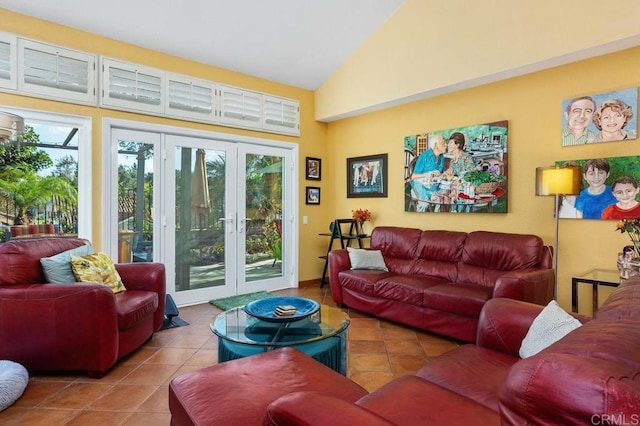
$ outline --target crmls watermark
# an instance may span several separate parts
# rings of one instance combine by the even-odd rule
[[[640,425],[640,414],[634,413],[636,414],[596,414],[592,415],[590,420],[592,425],[597,426],[613,425],[628,426],[633,426]]]

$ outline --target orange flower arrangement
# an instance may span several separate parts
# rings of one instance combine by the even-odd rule
[[[366,221],[370,220],[372,216],[370,211],[367,209],[358,209],[353,211],[352,212],[352,218],[357,222],[361,224],[362,224]]]

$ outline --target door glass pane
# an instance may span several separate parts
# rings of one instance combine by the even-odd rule
[[[225,217],[225,180],[226,153],[222,151],[199,149],[188,147],[176,147],[175,176],[175,215],[176,219],[175,236],[175,267],[176,273],[175,282],[176,292],[225,285],[226,266],[225,261],[225,225],[233,226],[234,222]]]
[[[38,123],[27,121],[22,143],[18,145],[8,144],[0,145],[0,222],[0,242],[15,238],[39,237],[61,235],[77,235],[78,228],[78,128],[57,124]]]
[[[245,272],[245,278],[247,282],[282,276],[283,267],[282,262],[283,257],[282,249],[283,225],[282,221],[283,201],[283,167],[284,161],[283,157],[253,154],[246,154],[246,183],[245,214],[246,218],[245,247],[246,255]]]
[[[154,148],[153,144],[132,141],[118,140],[118,263],[124,263],[153,261],[153,168]]]

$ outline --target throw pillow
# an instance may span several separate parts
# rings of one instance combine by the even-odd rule
[[[50,257],[41,258],[40,261],[46,279],[48,283],[62,284],[75,283],[77,280],[72,270],[71,263],[71,256],[82,256],[92,254],[93,250],[90,244],[85,244],[85,245],[71,249]]]
[[[349,247],[347,249],[351,264],[351,269],[354,270],[360,269],[388,271],[381,252],[380,250],[375,250],[357,249]]]
[[[101,283],[111,288],[114,294],[126,290],[120,276],[116,270],[115,266],[107,254],[102,252],[81,256],[72,256],[71,261],[72,269],[79,282],[90,282]]]
[[[526,358],[534,355],[562,338],[567,334],[582,325],[579,321],[562,309],[553,299],[540,313],[533,321],[521,345],[519,352],[521,358]]]

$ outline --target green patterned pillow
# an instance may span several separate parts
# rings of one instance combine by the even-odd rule
[[[101,283],[109,287],[115,294],[126,290],[121,278],[115,268],[114,264],[106,253],[100,252],[83,256],[71,256],[71,264],[73,272],[79,282],[90,282]]]

